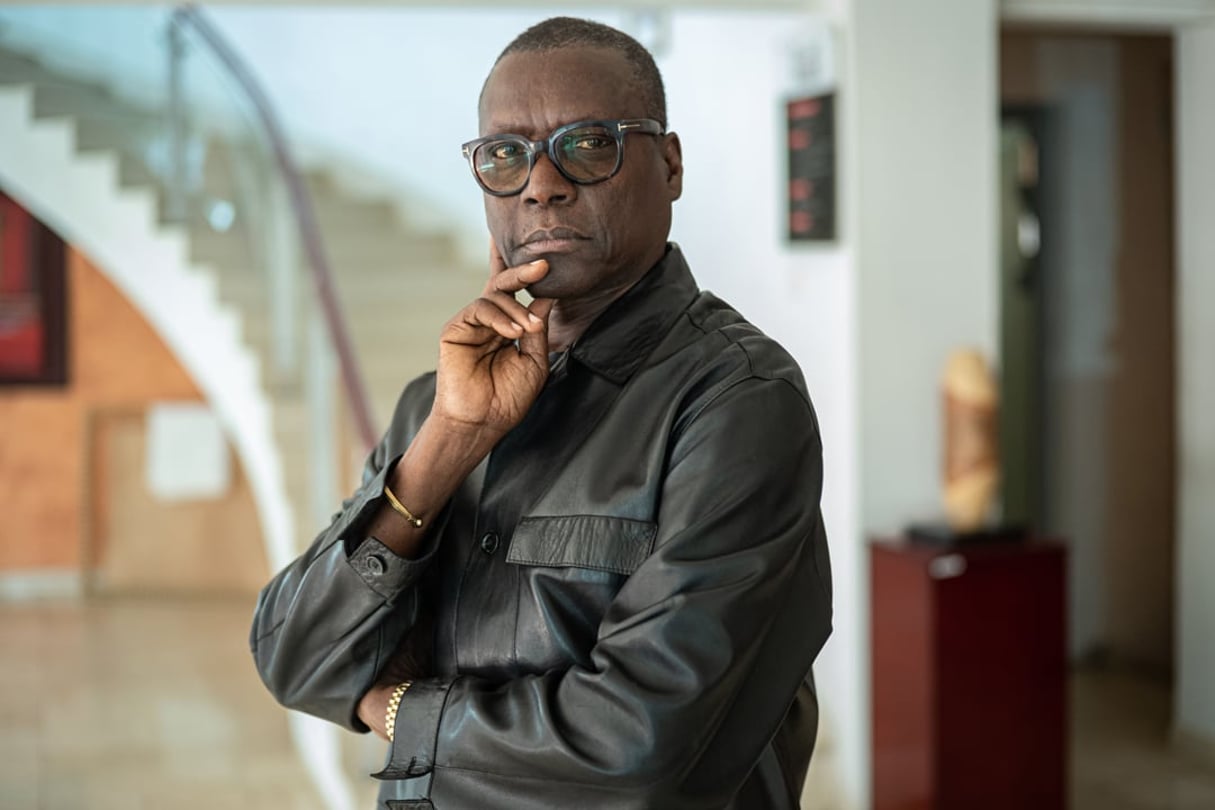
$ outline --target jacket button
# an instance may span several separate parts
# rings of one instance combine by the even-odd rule
[[[380,575],[384,573],[386,567],[384,559],[378,555],[370,555],[366,561],[366,570],[373,575]]]
[[[489,532],[482,537],[480,543],[481,550],[488,555],[494,554],[498,548],[500,543],[500,539],[498,534],[493,532]]]

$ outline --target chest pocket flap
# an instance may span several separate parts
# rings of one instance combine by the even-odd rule
[[[658,526],[654,523],[617,517],[589,515],[569,516],[525,517],[514,530],[506,562],[525,565],[555,567],[572,567],[628,574],[636,570],[651,552]]]

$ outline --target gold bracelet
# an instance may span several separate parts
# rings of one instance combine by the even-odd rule
[[[383,491],[390,503],[391,507],[415,528],[421,528],[423,524],[422,519],[415,516],[401,503],[390,489],[386,483]]]
[[[386,734],[389,740],[393,741],[394,738],[396,718],[402,697],[405,693],[412,685],[412,681],[404,681],[395,687],[392,693],[386,710],[385,723]]]

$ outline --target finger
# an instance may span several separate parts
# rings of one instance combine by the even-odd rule
[[[471,345],[478,345],[488,342],[491,338],[490,332],[509,340],[519,339],[525,332],[524,328],[516,322],[493,301],[482,297],[466,307],[450,324],[450,331],[444,338],[447,342]]]
[[[547,368],[549,347],[548,334],[548,328],[551,312],[555,301],[551,299],[536,299],[529,307],[529,317],[536,327],[522,335],[519,339],[519,348],[520,352],[527,355],[542,368]]]
[[[512,295],[524,289],[529,285],[537,282],[545,277],[549,270],[548,261],[539,259],[530,263],[508,268],[492,276],[487,283],[486,292],[498,292]]]
[[[542,324],[541,319],[535,316],[528,307],[511,295],[504,293],[488,292],[483,297],[496,305],[506,313],[513,321],[521,326],[525,331],[535,331],[541,328]]]
[[[557,300],[550,298],[536,298],[528,307],[529,314],[539,317],[546,325]]]

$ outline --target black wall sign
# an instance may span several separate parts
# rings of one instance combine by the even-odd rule
[[[796,99],[787,102],[788,134],[788,215],[789,239],[793,241],[833,240],[836,236],[836,167],[834,93],[816,97]]]

